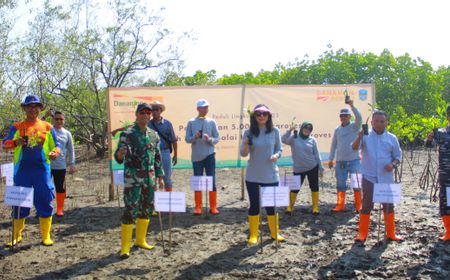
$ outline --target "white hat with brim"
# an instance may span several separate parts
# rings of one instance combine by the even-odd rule
[[[197,108],[200,108],[209,106],[209,104],[207,100],[205,99],[199,99],[196,104]]]
[[[150,104],[152,107],[153,108],[161,108],[161,112],[165,111],[166,108],[164,104],[159,101],[154,101]]]

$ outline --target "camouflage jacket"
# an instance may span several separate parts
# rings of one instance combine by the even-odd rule
[[[164,175],[161,158],[159,144],[160,139],[156,132],[146,126],[146,132],[142,133],[136,123],[134,126],[130,127],[121,133],[117,149],[114,155],[117,162],[124,163],[124,171],[125,187],[129,187],[146,184],[155,185],[154,176],[163,177]],[[117,160],[117,156],[118,152],[123,146],[127,146],[127,153],[122,161]]]

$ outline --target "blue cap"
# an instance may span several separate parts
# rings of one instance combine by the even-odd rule
[[[40,98],[36,95],[29,95],[25,97],[21,104],[21,106],[27,106],[33,104],[38,104],[42,106],[44,106],[43,105],[40,100]]]
[[[144,109],[147,109],[151,111],[152,109],[151,105],[150,105],[146,103],[142,103],[138,104],[136,111],[136,113],[137,113]]]

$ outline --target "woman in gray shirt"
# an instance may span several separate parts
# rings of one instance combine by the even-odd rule
[[[322,176],[324,168],[322,167],[321,158],[318,148],[316,139],[310,135],[314,126],[309,122],[303,122],[300,128],[298,135],[296,133],[292,134],[293,127],[285,133],[282,138],[282,142],[285,144],[290,145],[291,149],[294,166],[294,175],[298,175],[301,176],[301,181],[300,185],[302,185],[305,178],[307,176],[312,196],[312,211],[314,215],[319,213],[318,203],[319,199],[319,175]],[[294,190],[290,192],[290,203],[285,213],[292,213],[296,199],[299,190]]]
[[[260,220],[260,196],[259,191],[260,187],[273,186],[278,186],[279,180],[279,174],[276,162],[281,156],[282,148],[279,130],[273,126],[272,115],[268,107],[262,104],[258,104],[254,109],[250,119],[250,129],[245,131],[240,149],[241,156],[246,156],[250,154],[246,172],[246,185],[250,203],[248,214],[250,232],[248,242],[249,246],[257,243],[258,237],[258,231]],[[273,207],[266,207],[271,238],[282,242],[285,238],[278,234],[278,218]]]

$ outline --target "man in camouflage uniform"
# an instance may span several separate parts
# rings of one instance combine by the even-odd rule
[[[447,108],[447,115],[448,125],[445,127],[437,129],[429,133],[426,142],[426,147],[433,147],[438,144],[439,150],[439,154],[438,158],[439,162],[439,183],[440,187],[439,198],[439,208],[445,230],[444,235],[440,237],[440,240],[445,241],[450,241],[450,205],[447,201],[447,193],[450,189],[449,190],[450,184],[450,104]]]
[[[154,191],[156,187],[156,183],[154,179],[155,175],[158,179],[158,183],[162,188],[164,185],[164,174],[162,166],[159,144],[160,140],[156,132],[146,126],[151,117],[151,106],[145,103],[137,105],[136,114],[136,123],[121,133],[117,149],[115,153],[115,158],[117,162],[124,163],[124,176],[125,180],[124,197],[125,208],[121,220],[122,224],[121,233],[121,258],[129,258],[131,245],[133,227],[133,223],[136,218],[136,239],[134,245],[146,249],[152,249],[155,247],[147,244],[146,239],[147,232],[153,207]]]

